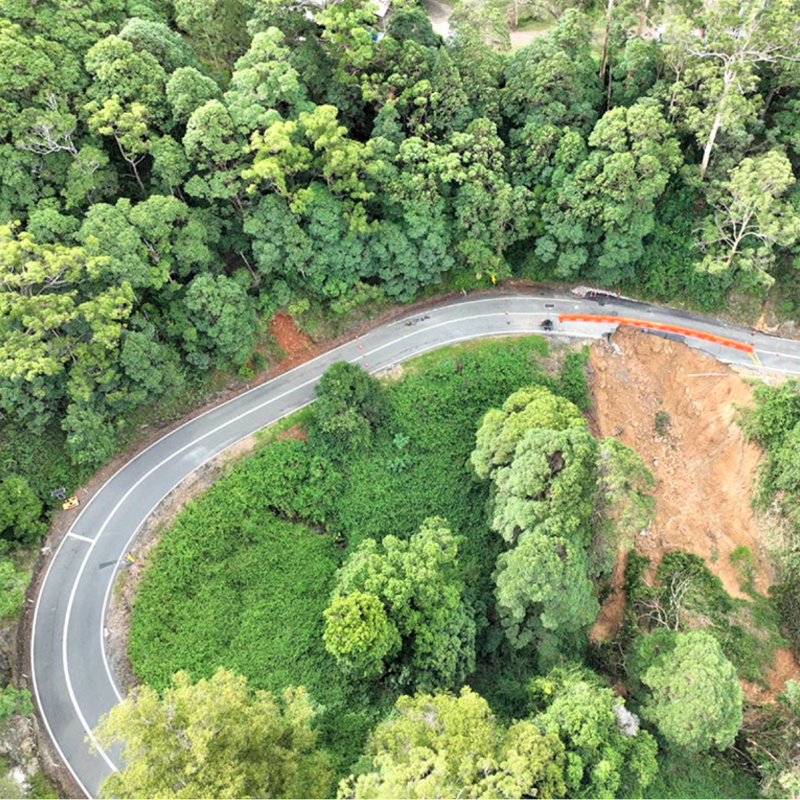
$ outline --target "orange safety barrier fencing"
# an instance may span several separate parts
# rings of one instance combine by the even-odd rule
[[[686,327],[608,315],[562,314],[558,317],[560,322],[579,321],[601,323],[613,323],[657,330],[691,337],[715,343],[726,347],[753,354],[754,346],[745,343]]]

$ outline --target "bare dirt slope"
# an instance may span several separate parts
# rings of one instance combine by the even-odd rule
[[[760,457],[760,449],[744,440],[740,427],[733,422],[737,407],[752,404],[751,389],[731,368],[685,345],[629,328],[622,328],[614,335],[612,345],[597,341],[591,348],[590,364],[593,374],[593,427],[598,436],[614,436],[637,451],[655,476],[656,514],[650,530],[636,536],[635,549],[656,565],[666,551],[681,550],[698,554],[719,577],[729,595],[742,598],[741,580],[729,558],[735,547],[747,546],[755,557],[754,588],[766,594],[773,576],[759,537],[759,524],[751,505],[752,489]],[[625,601],[620,590],[624,569],[619,563],[611,580],[615,589],[604,606],[591,635],[597,639],[609,639],[620,623]],[[788,651],[776,651],[776,684],[798,673],[797,663]]]

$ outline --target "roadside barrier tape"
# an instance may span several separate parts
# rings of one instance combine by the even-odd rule
[[[751,354],[754,353],[754,348],[751,344],[747,344],[727,338],[685,327],[623,317],[604,315],[562,314],[558,316],[560,322],[581,322],[608,323],[652,329],[686,336],[710,342]]]

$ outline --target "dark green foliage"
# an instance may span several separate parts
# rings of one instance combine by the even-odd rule
[[[77,2],[6,0],[0,24],[0,478],[20,474],[39,503],[62,484],[69,490],[113,453],[137,425],[178,400],[198,397],[215,370],[258,371],[252,352],[271,312],[288,302],[313,303],[314,314],[339,313],[362,301],[409,300],[446,282],[451,288],[488,286],[516,269],[547,281],[563,276],[619,283],[656,300],[680,299],[703,309],[719,308],[737,279],[735,270],[697,271],[720,209],[720,187],[735,198],[732,176],[754,154],[761,165],[781,164],[784,185],[794,183],[786,158],[763,154],[778,144],[796,161],[797,72],[789,68],[797,40],[791,17],[767,7],[765,29],[781,52],[774,65],[741,63],[741,108],[732,102],[699,176],[696,169],[713,113],[717,70],[674,31],[656,41],[642,41],[623,3],[608,7],[609,38],[600,57],[590,15],[561,6],[553,29],[508,57],[486,45],[508,38],[503,10],[495,3],[460,2],[453,19],[458,36],[444,43],[420,8],[397,10],[378,42],[373,11],[360,2],[334,3],[308,17],[299,5],[236,0],[89,0]],[[568,355],[560,379],[547,379],[513,345],[486,362],[465,354],[388,389],[379,415],[359,396],[358,380],[320,400],[321,417],[308,442],[271,447],[249,477],[263,495],[262,513],[319,526],[352,552],[365,538],[410,537],[425,518],[444,514],[464,541],[458,564],[477,613],[481,676],[513,710],[516,694],[507,675],[523,669],[492,630],[496,606],[489,571],[504,546],[486,525],[489,488],[474,481],[465,466],[482,414],[522,385],[547,386],[585,410],[588,400],[580,354]],[[800,435],[782,408],[780,426],[767,419],[757,438],[772,449],[760,495],[766,503],[776,491],[787,518],[800,530]],[[758,647],[746,624],[727,620],[715,633],[741,671],[756,661]],[[791,614],[800,545],[790,540],[778,597],[784,613]],[[792,232],[796,208],[786,199],[759,212],[760,233],[776,239],[770,219]],[[617,540],[611,535],[590,547],[589,570],[600,575]],[[789,249],[776,247],[778,281],[794,282]],[[37,538],[29,511],[10,538]],[[725,48],[738,41],[711,25],[707,39]],[[756,598],[746,614],[771,616]],[[352,729],[367,730],[356,712]]]
[[[638,675],[640,682],[650,690],[645,696],[641,711],[644,718],[654,723],[669,743],[693,752],[701,752],[716,748],[722,751],[732,745],[742,723],[742,707],[743,695],[734,666],[724,655],[718,642],[707,632],[694,630],[684,633],[658,632],[655,642],[636,646],[639,654]]]
[[[192,506],[160,544],[155,555],[159,568],[149,573],[137,596],[128,652],[139,677],[158,689],[167,685],[174,670],[187,669],[194,679],[211,676],[220,664],[248,677],[252,686],[278,692],[290,685],[303,685],[324,710],[318,723],[325,743],[332,750],[340,773],[354,760],[369,729],[381,715],[381,696],[371,695],[346,678],[339,678],[335,660],[324,651],[322,615],[329,599],[339,555],[331,540],[303,527],[282,522],[272,517],[257,493],[251,493],[249,481],[236,474],[216,486],[201,502]],[[234,530],[231,520],[239,520]]]
[[[723,304],[726,293],[734,283],[729,273],[716,274],[698,271],[695,265],[698,257],[695,241],[695,231],[706,210],[699,196],[673,178],[658,205],[658,214],[653,231],[644,242],[644,251],[635,268],[635,277],[622,282],[622,288],[645,298],[665,302],[679,300],[703,311],[714,311]]]
[[[42,510],[42,503],[24,477],[10,473],[4,477],[0,483],[0,537],[7,547],[9,542],[31,544],[44,532],[45,526],[40,521]]]
[[[9,474],[19,474],[23,476],[39,500],[45,504],[44,509],[46,514],[57,502],[49,495],[53,490],[64,487],[69,495],[87,475],[86,472],[75,466],[66,449],[66,434],[49,426],[43,433],[37,434],[29,431],[15,429],[11,423],[0,423],[0,483]]]
[[[711,572],[701,558],[693,554],[676,551],[664,556],[656,571],[656,585],[646,585],[641,577],[650,562],[634,553],[630,553],[624,587],[628,601],[624,636],[627,641],[635,639],[640,629],[657,631],[662,628],[675,632],[701,628],[714,637],[720,645],[724,655],[734,664],[741,679],[764,683],[767,669],[772,665],[774,648],[786,644],[779,634],[780,622],[776,604],[752,591],[750,600],[734,599],[727,594],[718,577]],[[641,670],[641,656],[629,651],[626,657],[629,673],[635,683]]]
[[[710,571],[702,558],[694,554],[677,551],[665,554],[658,566],[656,573],[657,580],[663,585],[685,578],[691,582],[691,588],[685,599],[686,607],[705,608],[708,612],[725,614],[732,608],[731,600],[725,591],[719,578]]]
[[[786,522],[784,543],[779,555],[779,581],[772,588],[772,594],[782,627],[797,653],[800,646],[800,594],[798,577],[800,573],[800,480],[798,473],[800,462],[800,382],[789,380],[776,387],[761,385],[754,388],[754,405],[739,411],[738,419],[747,437],[756,441],[766,449],[767,456],[761,470],[756,502],[764,509],[775,503],[776,509]]]
[[[614,707],[624,708],[625,702],[588,670],[581,668],[558,668],[546,676],[534,679],[529,686],[533,710],[532,721],[544,731],[557,734],[566,747],[567,757],[566,783],[569,797],[638,797],[653,780],[658,770],[656,759],[657,745],[651,734],[635,725],[628,735],[623,735],[617,720],[623,717]]]
[[[771,587],[771,596],[774,600],[780,618],[781,626],[796,652],[800,652],[800,585],[795,581],[785,581]]]
[[[795,156],[796,75],[787,68],[766,69],[759,92],[775,106],[759,118],[749,82],[743,126],[723,130],[713,143],[716,165],[704,186],[694,175],[695,147],[710,124],[708,98],[698,99],[714,80],[676,44],[631,37],[630,9],[609,15],[610,44],[598,69],[593,17],[576,8],[513,7],[514,15],[553,13],[558,23],[510,56],[495,52],[487,42],[505,43],[507,26],[501,6],[462,2],[452,19],[459,36],[445,43],[433,30],[422,8],[395,9],[379,39],[372,9],[359,0],[307,14],[297,5],[239,0],[93,0],[76,4],[7,0],[0,29],[0,226],[18,222],[19,232],[1,242],[0,281],[5,288],[0,337],[14,356],[0,358],[0,407],[15,426],[68,432],[68,453],[79,468],[94,469],[116,449],[130,414],[183,390],[194,392],[211,369],[240,369],[256,343],[257,309],[265,318],[286,299],[312,298],[324,312],[338,313],[365,297],[407,301],[446,282],[453,287],[488,286],[510,274],[510,266],[543,280],[571,276],[627,285],[656,300],[680,298],[704,309],[719,307],[738,270],[697,271],[714,227],[709,222],[720,207],[719,189],[749,156],[779,142]],[[51,259],[56,254],[87,262],[85,270],[68,270],[57,284],[16,287],[18,241]],[[759,235],[776,238],[769,221],[779,219],[789,245],[795,207],[783,198],[777,207],[759,210]],[[583,409],[587,400],[575,355],[559,389]],[[755,156],[761,165],[782,164],[783,186],[793,183],[787,159],[776,152]],[[8,359],[36,363],[44,350],[54,360],[21,374],[4,366]],[[780,279],[792,283],[789,246],[774,258]],[[133,332],[149,338],[152,347],[133,346]],[[63,315],[45,311],[73,302]],[[738,261],[754,260],[742,247]]]
[[[9,559],[2,559],[0,563],[0,618],[15,617],[20,611],[25,598],[25,590],[28,584],[29,576],[26,572],[17,570],[13,562]]]
[[[459,575],[457,554],[462,539],[450,531],[446,520],[434,517],[424,520],[419,530],[407,540],[387,535],[379,544],[373,539],[364,540],[339,570],[331,608],[326,611],[325,645],[348,672],[357,666],[348,656],[353,644],[368,636],[371,641],[368,668],[359,670],[366,677],[382,675],[381,660],[386,658],[389,682],[408,691],[430,691],[436,688],[453,689],[462,685],[475,667],[475,625],[473,608],[465,598],[466,588]],[[378,602],[379,607],[365,618],[363,601],[355,625],[335,626],[340,601],[358,596]]]
[[[364,448],[369,442],[372,431],[386,419],[388,408],[387,398],[379,382],[357,365],[346,362],[338,362],[329,368],[321,378],[316,390],[317,399],[313,407],[313,431],[321,436],[324,446],[335,453],[345,453],[354,448]]]
[[[589,356],[589,347],[584,347],[579,351],[571,351],[566,354],[558,385],[559,394],[571,401],[579,408],[585,412],[589,409],[591,401],[588,383],[586,376],[586,366]]]
[[[754,387],[754,405],[740,410],[739,420],[747,437],[753,439],[773,453],[779,450],[781,446],[800,420],[800,383],[796,380],[788,380],[777,387],[760,384]]]
[[[731,757],[713,753],[693,755],[681,750],[668,748],[660,750],[658,757],[659,771],[653,782],[644,791],[641,797],[662,800],[669,798],[680,800],[711,798],[739,798],[743,800],[760,796],[758,780],[753,774],[745,769]]]

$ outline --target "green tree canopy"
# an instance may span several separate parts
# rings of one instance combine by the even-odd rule
[[[732,744],[742,722],[742,692],[734,666],[729,662],[715,638],[704,631],[691,631],[674,634],[674,648],[660,648],[658,657],[640,678],[651,691],[651,696],[642,709],[643,716],[656,724],[663,735],[672,743],[691,751],[702,751],[714,747],[723,750]]]
[[[457,561],[459,538],[451,533],[446,521],[440,518],[428,518],[408,541],[386,535],[380,546],[372,539],[365,540],[340,569],[330,608],[326,613],[325,641],[329,651],[340,657],[359,647],[366,656],[360,665],[375,675],[381,658],[395,648],[399,633],[401,649],[388,666],[390,676],[400,685],[425,690],[457,686],[473,671],[475,662],[475,626],[471,609],[464,599],[465,584],[459,575]],[[373,600],[364,600],[363,594],[380,600],[386,618],[388,631],[384,630],[382,617]],[[364,624],[364,605],[368,606],[370,617],[368,630]],[[355,594],[361,595],[355,601],[341,602]],[[358,640],[367,638],[364,648]],[[354,602],[360,606],[357,612],[353,609]],[[356,612],[359,619],[351,619]]]
[[[363,446],[369,441],[371,433],[385,419],[388,409],[388,400],[380,383],[360,366],[346,362],[337,362],[326,370],[316,388],[317,399],[313,406],[314,427],[329,447],[336,451],[343,451],[355,446]]]
[[[43,505],[30,486],[25,478],[19,475],[9,474],[0,483],[0,538],[8,542],[21,542],[27,544],[35,542],[46,530],[45,524],[40,521]]]
[[[637,797],[652,782],[658,771],[656,742],[649,733],[639,728],[637,719],[624,708],[624,701],[610,689],[601,685],[596,677],[588,671],[557,669],[545,677],[534,679],[531,684],[531,695],[538,712],[531,719],[542,731],[560,738],[566,749],[566,774],[567,796],[581,798]]]
[[[210,680],[203,679],[193,685],[187,673],[179,671],[161,697],[151,688],[141,685],[101,720],[95,734],[103,747],[121,741],[125,767],[107,778],[102,787],[103,797],[224,798],[261,797],[284,798],[325,796],[331,778],[325,755],[315,749],[316,736],[310,725],[315,713],[304,689],[288,688],[279,699],[265,691],[249,692],[245,678],[220,668]]]
[[[560,651],[572,649],[576,634],[584,632],[594,620],[599,610],[599,605],[594,595],[594,588],[588,577],[588,562],[585,550],[559,535],[558,518],[554,519],[520,535],[516,547],[499,556],[495,575],[497,584],[496,597],[502,625],[511,644],[518,649],[533,644],[538,646],[541,662],[546,663]]]
[[[328,651],[335,656],[340,666],[364,677],[370,678],[382,675],[386,669],[385,660],[399,651],[401,642],[396,626],[387,617],[386,610],[378,596],[355,591],[345,596],[335,598],[330,607],[324,613],[326,625],[323,637]]]
[[[754,282],[772,283],[773,278],[768,272],[775,261],[775,246],[790,247],[800,239],[800,214],[785,194],[796,184],[790,161],[782,151],[772,150],[766,153],[745,159],[730,171],[726,180],[714,183],[709,190],[709,198],[713,205],[713,213],[707,217],[701,233],[701,246],[706,255],[700,265],[701,269],[714,273],[738,269],[748,273]]]
[[[378,726],[369,743],[367,753],[371,760],[371,771],[341,783],[340,798],[431,798],[532,797],[551,798],[564,796],[564,748],[557,736],[542,733],[529,722],[516,722],[506,730],[499,724],[485,700],[465,686],[458,696],[447,694],[404,696],[398,699],[395,713]]]
[[[572,172],[565,172],[556,180],[541,213],[548,230],[537,242],[537,255],[547,263],[552,263],[557,275],[572,278],[580,273],[612,285],[630,274],[633,266],[643,255],[643,237],[652,232],[655,222],[655,202],[665,190],[669,177],[682,163],[681,151],[673,130],[654,100],[644,99],[630,107],[611,108],[596,124],[588,140],[592,151]]]
[[[494,476],[495,494],[492,527],[512,544],[523,531],[529,531],[552,517],[557,517],[559,534],[572,541],[587,546],[591,537],[591,521],[594,508],[597,478],[596,463],[598,451],[597,442],[585,427],[576,427],[563,430],[544,428],[528,430],[517,446],[511,464],[497,469]]]
[[[486,414],[476,435],[476,447],[470,458],[473,467],[478,476],[485,479],[492,476],[497,468],[510,464],[517,446],[529,430],[536,429],[564,430],[570,428],[585,428],[586,423],[579,410],[574,404],[542,387],[535,386],[517,391],[506,400],[501,409],[492,409]]]

